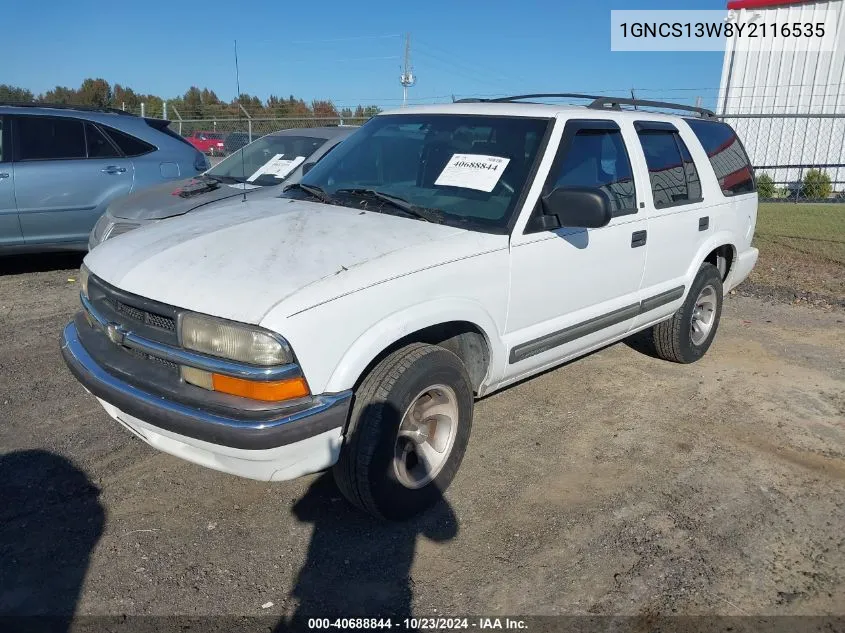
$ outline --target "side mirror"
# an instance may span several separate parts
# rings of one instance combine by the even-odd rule
[[[544,215],[556,218],[560,227],[589,228],[599,228],[607,225],[612,218],[611,202],[608,194],[599,188],[581,187],[564,187],[555,189],[541,198],[541,202]]]
[[[309,172],[316,164],[316,162],[309,162],[311,163],[307,163],[303,164],[302,169],[302,174],[303,176]]]

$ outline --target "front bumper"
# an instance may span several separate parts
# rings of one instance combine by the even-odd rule
[[[260,476],[208,463],[209,459],[197,457],[202,453],[234,457],[251,461],[279,461],[270,454],[285,453],[286,459],[303,458],[301,451],[279,450],[320,438],[319,446],[329,443],[334,447],[322,459],[315,462],[314,471],[330,466],[337,457],[341,435],[346,422],[351,401],[351,392],[315,396],[313,404],[292,413],[277,412],[269,419],[243,419],[194,407],[147,392],[115,377],[98,364],[81,343],[76,324],[72,321],[64,328],[61,349],[64,360],[75,377],[102,402],[108,413],[153,446],[207,466],[255,478],[281,478],[276,476],[265,477],[271,467],[274,472],[284,469],[286,463],[275,463],[262,470]],[[197,449],[194,459],[187,449],[178,451],[174,448],[177,444]]]

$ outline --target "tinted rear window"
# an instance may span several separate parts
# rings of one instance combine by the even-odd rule
[[[105,128],[112,139],[124,155],[130,157],[139,156],[155,150],[155,146],[135,137],[111,128]]]
[[[729,196],[753,192],[756,188],[754,183],[753,172],[749,159],[741,143],[733,130],[729,125],[719,122],[694,119],[687,119],[686,121],[701,143],[711,163],[724,195]]]

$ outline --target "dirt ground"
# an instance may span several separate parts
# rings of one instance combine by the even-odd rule
[[[237,614],[285,617],[293,613],[363,615],[391,612],[419,615],[492,614],[845,614],[845,310],[770,302],[740,293],[727,298],[718,336],[707,357],[685,367],[650,358],[638,343],[618,344],[477,402],[472,439],[461,470],[438,509],[406,524],[378,524],[346,506],[327,474],[271,485],[209,471],[153,450],[114,423],[66,370],[60,358],[58,335],[77,307],[76,256],[0,260],[0,611],[96,614]]]

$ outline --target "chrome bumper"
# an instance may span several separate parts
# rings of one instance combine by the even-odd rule
[[[285,414],[276,411],[267,419],[239,419],[189,406],[142,390],[115,377],[98,365],[81,343],[75,323],[71,322],[64,328],[61,347],[63,358],[73,374],[91,393],[130,415],[162,429],[214,444],[240,449],[261,450],[288,445],[345,426],[351,402],[351,391],[315,396],[309,407]]]

